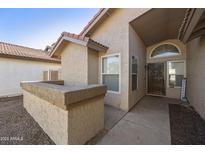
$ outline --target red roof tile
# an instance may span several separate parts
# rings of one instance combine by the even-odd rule
[[[88,23],[80,33],[81,36],[89,27],[95,20],[104,10],[106,8],[103,8],[99,9],[99,10]]]
[[[82,35],[78,35],[73,33],[65,32],[64,32],[60,35],[63,37],[68,37],[80,40],[84,41],[88,41],[90,39],[87,37],[83,37]]]
[[[52,51],[50,53],[51,57],[54,51],[53,50],[55,50],[56,47],[60,41],[63,37],[67,37],[83,41],[88,42],[90,41],[91,42],[103,48],[108,49],[108,47],[103,45],[104,44],[101,44],[93,40],[88,37],[82,36],[83,35],[79,35],[72,33],[66,32],[62,32],[60,36],[55,43],[52,44],[52,49],[53,47]]]
[[[51,58],[47,52],[39,49],[35,49],[18,45],[16,45],[8,43],[0,42],[0,57],[5,57],[12,58],[23,59],[39,61],[44,61],[49,62],[60,63],[60,60],[55,58]]]

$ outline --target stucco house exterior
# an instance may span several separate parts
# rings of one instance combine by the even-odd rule
[[[59,71],[61,67],[60,60],[58,59],[49,57],[49,52],[38,49],[35,49],[17,45],[1,42],[0,43],[0,81],[1,79],[0,88],[0,97],[5,97],[17,95],[21,95],[22,91],[20,86],[20,82],[23,81],[29,81],[34,80],[32,81],[41,80],[55,80],[59,79],[59,75],[58,71]]]
[[[105,103],[121,109],[127,111],[133,107],[144,95],[152,95],[180,99],[182,79],[187,78],[187,97],[189,102],[194,105],[201,115],[205,118],[205,114],[200,110],[205,110],[203,90],[205,86],[203,85],[204,67],[203,62],[204,55],[203,51],[192,51],[196,49],[193,45],[196,45],[198,49],[203,47],[198,42],[203,42],[203,37],[199,37],[203,34],[191,36],[193,29],[197,27],[200,32],[203,30],[203,13],[204,9],[150,9],[146,8],[128,9],[114,9],[106,8],[99,11],[83,30],[79,35],[63,32],[55,44],[50,55],[52,57],[62,57],[62,76],[66,84],[71,85],[94,84],[105,84],[109,88],[105,98]],[[192,25],[192,29],[187,29],[193,20],[196,22]],[[201,20],[202,24],[199,28],[197,25]],[[198,76],[196,72],[201,72]],[[186,35],[186,40],[183,39]]]
[[[191,104],[204,120],[205,118],[205,82],[204,84],[205,74],[204,70],[205,62],[204,42],[205,26],[205,16],[204,9],[151,9],[145,8],[129,9],[125,8],[115,9],[106,8],[99,11],[83,30],[79,35],[66,32],[63,32],[55,43],[51,46],[51,50],[49,54],[50,58],[54,58],[61,59],[62,68],[60,81],[21,83],[24,96],[23,104],[26,109],[39,124],[48,135],[53,139],[56,144],[84,144],[104,128],[104,103],[114,106],[127,112],[146,95],[179,99],[185,94],[185,100]]]

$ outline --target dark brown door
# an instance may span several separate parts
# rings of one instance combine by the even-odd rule
[[[148,64],[148,94],[161,95],[165,95],[165,86],[164,73],[165,75],[164,70],[164,63],[152,63]]]

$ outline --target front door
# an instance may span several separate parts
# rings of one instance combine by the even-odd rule
[[[159,95],[165,95],[165,82],[164,78],[165,80],[164,73],[165,75],[164,70],[164,63],[152,63],[148,64],[148,94]]]

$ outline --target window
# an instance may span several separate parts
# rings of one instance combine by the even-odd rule
[[[182,80],[185,76],[185,66],[184,61],[175,61],[173,62],[168,62],[168,77],[169,87],[172,88],[181,87],[182,85]]]
[[[43,71],[43,80],[45,81],[54,80],[58,80],[58,78],[59,72],[54,70],[49,70],[47,71]]]
[[[50,72],[50,80],[58,80],[58,71],[52,70]]]
[[[120,74],[119,75],[120,70],[119,72],[120,67],[119,69],[120,64],[119,55],[110,55],[112,56],[103,57],[102,60],[102,83],[106,85],[107,85],[108,91],[119,92],[119,80]]]
[[[138,67],[137,58],[133,56],[132,57],[132,88],[133,92],[135,90],[137,90],[138,86]]]
[[[48,81],[49,80],[48,71],[43,71],[43,79],[44,81]]]
[[[175,46],[171,44],[163,44],[158,46],[152,51],[151,56],[151,58],[159,58],[163,57],[176,56],[180,54],[179,49]]]

